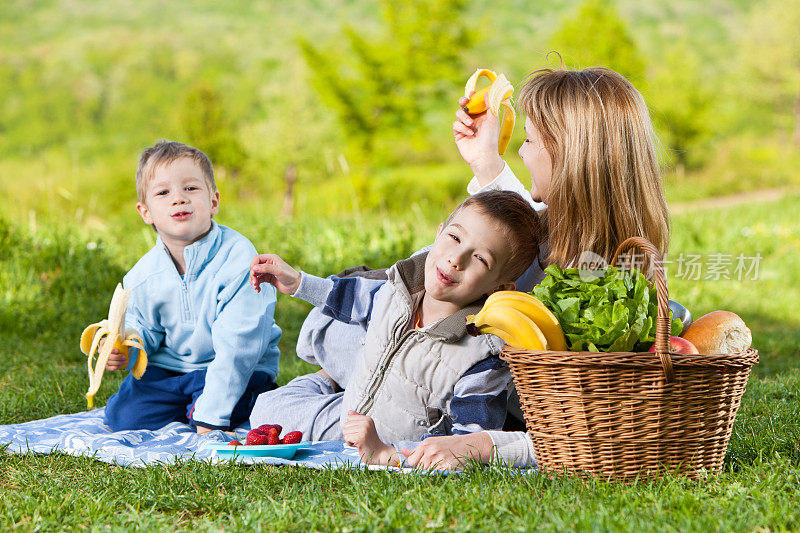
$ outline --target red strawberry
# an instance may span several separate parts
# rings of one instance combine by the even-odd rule
[[[288,433],[284,436],[283,441],[284,444],[293,444],[300,443],[302,439],[302,433],[299,431],[295,431]]]
[[[228,445],[233,446],[238,446],[243,445],[238,440],[234,439],[229,442]]]
[[[282,426],[275,424],[264,424],[255,429],[266,436],[269,432],[269,430],[273,428],[277,431],[279,435],[282,431]]]
[[[246,445],[259,445],[268,444],[268,439],[267,435],[262,434],[256,429],[248,432],[246,440]]]
[[[275,445],[280,443],[279,433],[273,426],[269,431],[266,437],[266,444],[271,445]]]

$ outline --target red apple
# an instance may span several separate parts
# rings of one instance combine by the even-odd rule
[[[697,354],[699,353],[698,349],[694,345],[694,344],[684,338],[672,336],[670,339],[670,344],[669,351],[684,354]],[[655,344],[649,348],[649,352],[655,352]]]

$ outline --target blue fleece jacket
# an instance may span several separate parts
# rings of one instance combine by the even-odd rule
[[[212,228],[207,236],[184,249],[186,270],[181,277],[160,237],[153,248],[142,257],[123,279],[123,286],[131,291],[125,325],[140,332],[148,357],[149,365],[184,373],[206,368],[207,372],[204,390],[194,406],[193,418],[196,423],[214,427],[227,427],[231,412],[244,391],[254,371],[263,371],[273,377],[277,374],[279,352],[277,346],[281,331],[274,321],[276,293],[272,286],[265,283],[257,294],[248,283],[249,265],[256,252],[254,246],[244,237],[235,231],[212,221]],[[139,352],[131,350],[131,369]]]

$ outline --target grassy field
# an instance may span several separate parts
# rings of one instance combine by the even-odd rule
[[[313,471],[295,468],[212,466],[192,462],[141,469],[119,468],[87,459],[57,455],[33,457],[0,453],[0,529],[40,530],[83,529],[251,529],[320,530],[427,529],[634,531],[779,531],[800,529],[800,328],[800,219],[800,195],[772,202],[691,213],[674,217],[669,283],[672,297],[686,305],[696,317],[718,308],[736,311],[750,326],[762,360],[754,369],[735,427],[722,475],[702,483],[676,477],[633,485],[520,473],[500,467],[474,468],[458,476],[395,475],[385,472]],[[76,345],[83,326],[104,316],[113,286],[153,237],[145,231],[124,236],[109,234],[101,241],[77,230],[44,227],[31,234],[27,225],[0,224],[0,424],[10,424],[84,409],[85,362]],[[220,219],[249,235],[260,249],[273,248],[307,271],[326,274],[354,264],[387,265],[429,241],[437,220],[419,212],[385,218],[354,216],[347,220],[290,223],[254,217]],[[292,349],[307,307],[282,296],[277,317],[284,330],[280,383],[311,368],[292,357]],[[735,268],[738,257],[759,257],[756,280],[752,270],[739,281]],[[113,393],[122,376],[108,376],[97,398],[100,405]],[[702,270],[687,275],[686,265],[698,255]],[[713,273],[730,255],[726,281]]]

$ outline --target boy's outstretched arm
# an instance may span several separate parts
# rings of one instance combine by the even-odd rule
[[[289,265],[276,254],[259,254],[251,260],[249,282],[257,292],[260,292],[260,285],[263,283],[268,283],[274,286],[282,293],[290,295],[295,293],[300,284],[301,274]]]
[[[361,277],[341,278],[334,276],[327,278],[320,278],[304,272],[298,272],[275,254],[259,254],[252,259],[250,266],[249,284],[258,292],[262,283],[269,283],[281,292],[304,300],[321,309],[323,313],[345,323],[356,324],[364,324],[369,321],[375,296],[381,286],[385,284],[386,279],[369,279]]]
[[[382,442],[378,435],[372,418],[349,410],[347,421],[343,424],[342,429],[345,440],[349,445],[357,447],[362,461],[368,464],[379,465],[400,466],[399,455],[393,446]]]

